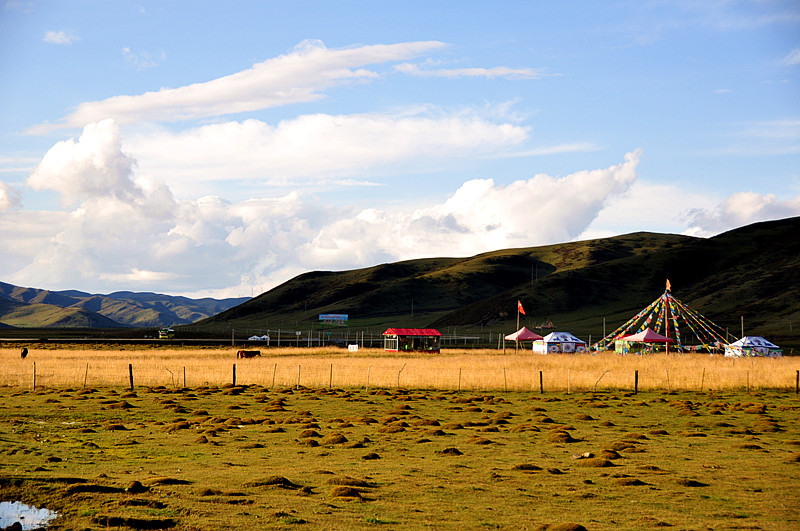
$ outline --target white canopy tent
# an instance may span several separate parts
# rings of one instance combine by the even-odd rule
[[[725,357],[753,357],[757,356],[772,357],[782,357],[783,353],[782,349],[776,345],[761,337],[757,336],[745,336],[737,341],[725,346]]]
[[[573,353],[586,351],[587,343],[568,332],[553,332],[543,337],[543,339],[534,341],[532,349],[534,353],[546,354],[551,353]]]

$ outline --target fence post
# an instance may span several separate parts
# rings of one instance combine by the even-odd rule
[[[275,363],[274,366],[273,370],[272,387],[270,388],[274,389],[275,385],[276,372],[277,368],[277,363]]]
[[[85,389],[87,384],[88,374],[89,364],[87,362],[86,367],[86,368],[84,380],[83,386]]]
[[[183,370],[183,387],[186,388],[186,368],[184,365]]]
[[[701,381],[700,392],[702,392],[703,386],[704,384],[705,368],[703,368],[703,372],[702,374]]]
[[[635,372],[635,377],[634,394],[638,394],[638,388],[639,376],[639,372],[637,369]]]
[[[540,393],[541,394],[543,394],[543,370],[542,372],[540,369],[539,374]]]
[[[797,370],[796,373],[796,394],[800,394],[800,370]]]
[[[33,389],[35,392],[36,386],[36,362],[34,362],[33,365]]]
[[[232,382],[233,386],[236,386],[236,365],[234,362],[232,372],[233,380]]]
[[[329,389],[332,389],[332,374],[333,364],[330,364],[330,368],[329,383]]]
[[[132,364],[129,364],[129,374],[130,390],[133,391],[134,389],[134,382]]]
[[[504,391],[507,392],[508,390],[507,386],[507,382],[506,367],[503,368],[504,374]]]

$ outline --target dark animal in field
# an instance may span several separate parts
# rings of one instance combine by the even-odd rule
[[[258,350],[239,350],[237,353],[237,358],[248,358],[261,357],[261,352]]]
[[[26,358],[28,354],[28,349],[24,347],[21,350],[20,354],[22,359]]]

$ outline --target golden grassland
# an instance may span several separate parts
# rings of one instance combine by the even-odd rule
[[[193,387],[139,387],[134,391],[109,387],[19,389],[0,385],[0,499],[21,501],[59,513],[52,529],[171,529],[191,531],[258,529],[350,530],[380,528],[406,531],[469,529],[608,531],[651,529],[757,529],[781,531],[800,527],[800,504],[796,495],[800,482],[800,397],[784,391],[646,391],[550,392],[369,389],[264,387],[227,385]],[[425,369],[424,359],[381,357],[392,371],[407,362],[405,371]],[[266,364],[310,359],[288,354],[264,360]],[[220,351],[216,363],[230,367],[230,356]],[[324,359],[343,364],[351,357],[328,355]],[[442,357],[467,364],[466,353]],[[507,357],[492,356],[501,367]]]
[[[704,354],[660,354],[620,356],[611,352],[575,354],[539,355],[526,350],[515,351],[447,349],[436,355],[387,353],[380,349],[363,349],[351,352],[338,348],[262,348],[262,358],[236,359],[236,348],[129,348],[114,350],[99,347],[95,349],[32,349],[28,357],[21,360],[18,348],[0,348],[0,385],[23,388],[40,387],[129,387],[131,369],[135,386],[193,387],[232,384],[272,387],[347,388],[393,388],[454,390],[576,392],[591,390],[633,389],[638,370],[638,391],[689,390],[693,391],[778,389],[795,391],[800,357],[734,359]]]

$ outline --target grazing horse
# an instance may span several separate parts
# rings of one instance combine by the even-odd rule
[[[20,354],[22,359],[26,358],[28,354],[28,349],[24,347],[21,350]]]
[[[237,358],[248,358],[261,357],[261,352],[258,350],[239,350],[237,353]]]

